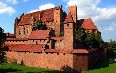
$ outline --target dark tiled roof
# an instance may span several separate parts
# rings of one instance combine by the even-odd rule
[[[54,53],[75,53],[79,54],[84,53],[89,53],[95,51],[97,51],[97,49],[75,49],[71,50],[65,49],[46,49],[45,52]]]
[[[6,44],[7,47],[8,45],[9,50],[12,51],[22,51],[35,52],[41,52],[42,50],[42,46],[43,48],[44,44],[38,44],[40,45],[32,44]]]
[[[7,38],[6,41],[22,41],[29,40],[27,38]]]
[[[87,18],[89,19],[82,19],[77,21],[77,24],[82,25],[80,26],[86,29],[97,29],[97,28],[93,22],[91,18]]]
[[[45,39],[50,36],[49,35],[50,30],[35,30],[37,31],[32,31],[32,32],[29,37],[29,39]]]
[[[41,20],[38,18],[41,18],[42,22],[51,21],[55,20],[54,19],[54,10],[59,9],[61,8],[59,7],[54,7],[56,8],[52,8],[44,10],[31,13],[23,15],[21,18],[21,20],[18,24],[18,25],[29,24],[30,24],[31,18],[33,17],[36,21]]]
[[[42,49],[44,49],[43,46],[44,48],[45,44],[6,44],[3,46],[8,46],[9,50],[12,51],[16,51],[29,52],[42,52]],[[74,49],[70,50],[66,49],[45,49],[45,52],[52,53],[75,53],[79,54],[84,53],[88,53],[93,52],[98,50],[96,49]]]
[[[73,22],[73,19],[70,13],[69,13],[66,18],[64,22],[64,23],[68,23]]]

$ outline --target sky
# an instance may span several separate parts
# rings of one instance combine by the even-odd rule
[[[71,6],[76,5],[77,7],[77,13],[78,19],[82,19],[91,18],[96,26],[97,26],[98,30],[101,31],[102,36],[103,40],[107,42],[111,40],[112,38],[112,40],[116,40],[116,0],[0,0],[0,28],[1,26],[4,30],[4,32],[7,32],[14,33],[14,21],[17,16],[19,18],[22,13],[26,14],[32,12],[38,11],[39,9],[39,11],[47,9],[56,7],[62,5],[63,7],[63,9],[67,14],[68,10],[68,6]]]

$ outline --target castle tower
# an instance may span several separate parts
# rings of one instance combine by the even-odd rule
[[[71,13],[73,20],[76,24],[77,20],[77,6],[76,5],[74,6],[69,6],[68,9],[68,13]]]
[[[62,11],[62,7],[57,8],[59,9],[54,10],[54,23],[55,35],[58,36],[59,36],[61,24],[61,19],[62,21],[61,17]]]
[[[74,27],[73,28],[74,24],[74,23],[71,13],[69,13],[66,18],[64,22],[64,48],[67,49],[73,49],[74,47],[73,48],[74,39],[74,35],[73,37],[74,33],[74,29],[73,31]]]
[[[17,18],[19,17],[16,17],[14,25],[14,34],[16,38],[17,34],[16,35],[17,31],[17,27],[20,20],[20,19]]]

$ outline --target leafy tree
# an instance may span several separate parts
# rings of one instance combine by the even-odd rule
[[[6,39],[6,34],[5,34],[3,29],[0,27],[0,48],[2,48],[2,46]]]
[[[95,33],[91,32],[93,33],[87,33],[87,36],[85,40],[86,45],[91,48],[100,48],[100,49],[104,47],[104,41],[103,41],[101,36],[99,34]]]
[[[110,42],[108,46],[109,49],[115,51],[116,51],[116,41],[114,40],[115,41],[111,40],[110,41]]]
[[[42,21],[40,20],[38,20],[35,25],[32,26],[32,30],[34,31],[35,30],[46,30],[47,29],[46,24],[42,24]]]
[[[76,41],[78,42],[82,42],[86,44],[86,46],[88,46],[90,48],[103,48],[104,46],[104,41],[102,39],[101,35],[98,34],[93,32],[92,33],[88,33],[84,32],[86,31],[84,28],[80,27],[78,27],[75,32],[76,36]]]
[[[108,57],[111,58],[116,58],[116,53],[115,55],[116,49],[116,41],[114,40],[110,40],[110,43],[108,45],[108,49],[109,49],[108,53]]]
[[[86,33],[84,28],[80,27],[78,28],[77,28],[75,32],[76,36],[76,40],[79,41],[84,41],[86,37]]]
[[[0,62],[3,61],[5,52],[2,51],[3,46],[2,46],[6,39],[6,34],[5,34],[3,29],[0,27]]]

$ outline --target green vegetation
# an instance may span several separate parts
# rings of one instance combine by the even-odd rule
[[[111,59],[103,61],[102,61],[98,63],[95,65],[93,70],[85,71],[81,72],[84,73],[116,73],[116,61],[115,61]]]
[[[46,24],[41,24],[44,23],[40,20],[38,20],[35,25],[32,26],[32,30],[34,31],[35,30],[46,30],[47,29]]]
[[[86,37],[87,34],[86,33],[84,28],[78,27],[80,28],[77,28],[75,32],[76,36],[76,40],[79,41],[84,41]]]
[[[34,67],[27,67],[22,65],[16,64],[15,64],[1,63],[0,66],[0,73],[65,73],[63,72],[58,71],[47,69]]]
[[[104,42],[99,34],[95,33],[87,33],[87,37],[86,35],[85,41],[86,45],[87,45],[91,48],[103,48],[104,44]]]
[[[114,40],[115,41],[111,40],[110,40],[110,42],[108,46],[109,49],[113,51],[116,51],[116,41]]]
[[[59,36],[64,36],[64,32],[60,32]]]
[[[80,27],[78,28],[77,28],[75,32],[76,36],[76,41],[79,42],[83,42],[90,48],[101,48],[99,49],[103,48],[104,44],[104,40],[103,42],[101,35],[100,37],[100,34],[92,32],[90,33],[86,32],[88,33],[86,33],[84,28]]]
[[[5,42],[6,38],[6,34],[5,34],[3,29],[0,27],[0,48],[2,48],[2,44]]]
[[[6,49],[8,47],[3,47],[3,45],[6,39],[6,33],[5,35],[4,31],[0,26],[0,61],[1,63],[4,59],[5,52],[1,51],[4,49],[2,48]]]
[[[116,58],[116,41],[114,40],[115,41],[111,40],[110,41],[110,42],[108,46],[109,51],[108,52],[108,57],[110,57],[114,59]]]

